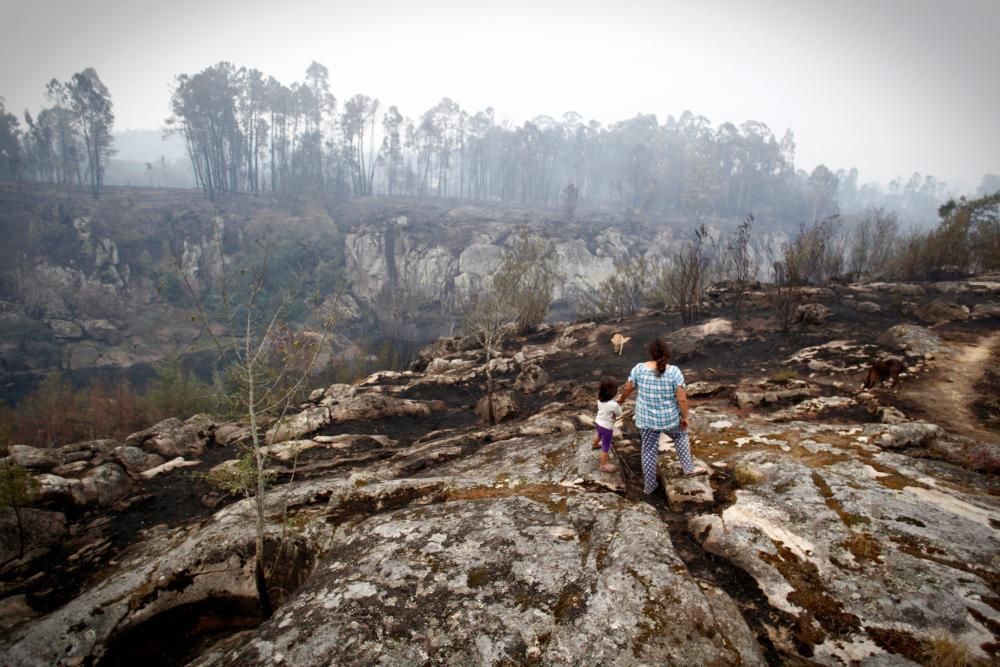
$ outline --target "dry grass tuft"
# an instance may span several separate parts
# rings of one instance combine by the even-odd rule
[[[763,625],[768,637],[778,652],[787,655],[799,655],[793,640],[792,635],[788,627],[783,626],[775,627],[766,623]]]
[[[922,654],[924,664],[930,667],[970,667],[978,662],[971,656],[967,647],[956,642],[945,634],[940,634],[924,642]]]
[[[881,548],[877,540],[870,533],[854,533],[846,539],[844,545],[854,556],[857,560],[868,560],[877,561],[881,553]]]
[[[737,482],[741,487],[748,487],[759,483],[763,480],[763,475],[759,469],[753,465],[745,462],[736,465],[733,470],[734,475]]]
[[[1000,472],[1000,447],[987,443],[980,443],[969,448],[959,462],[974,470],[981,471],[987,473],[996,473]]]

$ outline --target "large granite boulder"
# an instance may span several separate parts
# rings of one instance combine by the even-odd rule
[[[567,354],[566,350],[555,343],[544,345],[525,345],[514,355],[513,360],[519,366],[524,367],[530,364],[540,364],[550,357],[561,354]]]
[[[116,345],[120,343],[123,336],[119,328],[107,320],[103,319],[92,319],[90,320],[83,320],[81,324],[88,337],[112,345]]]
[[[492,398],[493,417],[496,422],[502,422],[515,418],[519,413],[519,407],[518,402],[514,394],[508,391],[494,391]],[[489,420],[489,405],[488,401],[489,397],[485,396],[477,402],[475,409],[475,414],[484,420]]]
[[[69,478],[47,473],[34,476],[38,484],[33,503],[41,507],[50,507],[57,508],[71,506],[86,506],[86,501],[82,489],[82,483],[79,479]]]
[[[233,446],[240,443],[249,441],[251,437],[251,433],[249,428],[246,424],[235,422],[228,422],[217,425],[214,434],[216,444],[225,447]]]
[[[56,451],[37,448],[24,445],[12,445],[8,447],[8,456],[18,465],[24,468],[35,471],[47,471],[59,466],[62,462]]]
[[[942,438],[945,434],[944,429],[934,424],[920,421],[891,424],[879,435],[876,441],[883,448],[895,450],[924,445],[936,439]]]
[[[431,413],[430,405],[422,402],[390,396],[377,392],[371,392],[353,396],[342,400],[330,407],[330,420],[333,424],[359,420],[370,421],[390,417],[408,416],[412,417],[425,416]]]
[[[514,383],[514,389],[523,393],[537,393],[549,383],[550,379],[544,369],[537,365],[533,364],[529,364],[523,368]]]
[[[268,442],[273,443],[304,439],[329,425],[354,421],[371,421],[390,417],[411,416],[425,416],[431,413],[431,406],[426,403],[387,395],[377,391],[357,393],[355,387],[350,387],[350,391],[334,391],[335,385],[328,390],[319,407],[310,407],[298,413],[284,417],[267,432]]]
[[[91,470],[85,476],[80,479],[82,495],[86,505],[110,505],[128,493],[134,487],[134,483],[119,465],[112,463],[106,463]]]
[[[271,443],[278,443],[293,440],[298,440],[318,431],[331,423],[329,407],[324,406],[308,408],[298,413],[281,418],[267,433],[267,441]]]
[[[896,295],[914,297],[926,295],[926,290],[920,285],[909,283],[894,283],[875,282],[869,283],[864,287],[871,290]]]
[[[53,335],[57,338],[66,339],[80,339],[83,335],[83,330],[79,324],[71,320],[67,320],[53,319],[48,322],[53,331]]]
[[[158,466],[165,462],[161,456],[147,452],[139,448],[126,445],[115,448],[117,449],[113,450],[113,457],[130,473],[137,474]]]
[[[686,393],[689,398],[705,398],[728,392],[732,390],[732,385],[722,383],[706,381],[697,381],[686,384]]]
[[[762,391],[735,391],[730,401],[741,409],[768,406],[773,406],[795,402],[810,398],[812,394],[811,390],[806,386],[783,389],[775,389],[767,388]]]
[[[827,307],[820,303],[808,303],[799,306],[796,310],[795,321],[807,325],[821,325],[832,315],[832,311]]]
[[[358,392],[357,387],[349,384],[337,383],[330,386],[324,390],[323,398],[320,401],[320,405],[329,406],[354,397]]]
[[[979,319],[1000,318],[1000,302],[994,301],[975,304],[971,312],[971,319]]]
[[[206,446],[212,441],[215,424],[207,415],[196,415],[183,422],[176,418],[168,418],[145,430],[129,435],[126,440],[126,444],[153,452],[166,458],[173,458],[179,456],[196,458],[203,454]]]
[[[935,333],[924,327],[906,324],[900,324],[889,328],[879,336],[878,343],[888,348],[904,352],[913,356],[922,356],[936,353],[940,349],[941,343],[940,339]]]
[[[733,336],[734,330],[731,320],[716,318],[701,324],[685,327],[672,332],[666,336],[671,354],[671,363],[678,363],[686,360],[700,357],[704,355],[704,346],[707,338]],[[640,343],[644,348],[648,341],[640,341]]]
[[[965,320],[969,319],[970,313],[969,308],[954,301],[945,299],[935,299],[917,309],[915,312],[916,316],[922,321],[929,324],[936,324],[942,322],[956,320]]]
[[[119,441],[114,439],[105,438],[93,440],[81,441],[68,444],[58,448],[57,451],[60,458],[66,462],[70,462],[100,459],[109,455],[118,447],[123,444]]]
[[[449,359],[441,358],[434,358],[427,366],[424,372],[431,375],[438,375],[464,371],[475,365],[475,361],[458,358]]]
[[[55,507],[60,508],[70,506],[82,507],[109,506],[130,492],[135,487],[135,483],[119,464],[109,462],[85,470],[81,478],[65,477],[44,473],[35,477],[39,485],[35,504],[45,507]]]

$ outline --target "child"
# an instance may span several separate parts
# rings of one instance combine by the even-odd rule
[[[598,408],[595,420],[596,432],[592,446],[595,450],[600,444],[601,450],[599,461],[599,467],[602,472],[614,473],[617,469],[614,465],[609,463],[608,454],[613,436],[614,422],[616,418],[621,416],[622,410],[618,402],[614,400],[618,390],[618,382],[612,378],[604,377],[600,384],[598,396]]]

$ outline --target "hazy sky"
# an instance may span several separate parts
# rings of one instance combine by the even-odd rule
[[[193,73],[222,59],[257,68],[287,83],[300,79],[313,58],[330,67],[332,90],[340,101],[360,91],[400,108],[404,115],[417,116],[446,95],[471,112],[492,105],[500,116],[517,123],[543,113],[557,118],[570,109],[607,124],[642,112],[664,117],[689,109],[717,123],[753,119],[767,123],[779,137],[790,126],[798,141],[797,167],[810,170],[821,161],[834,169],[858,166],[862,181],[888,179],[917,171],[974,188],[984,172],[1000,173],[1000,0],[841,0],[703,1],[634,0],[553,2],[512,0],[360,0],[356,1],[254,0],[0,0],[4,25],[0,38],[0,94],[15,113],[41,106],[44,85],[52,76],[63,80],[87,66],[94,66],[112,93],[119,129],[160,127],[168,112],[170,84],[177,73]]]

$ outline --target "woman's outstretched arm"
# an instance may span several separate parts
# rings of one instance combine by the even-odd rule
[[[677,386],[676,389],[675,394],[680,414],[680,426],[682,430],[688,430],[688,403],[685,386]]]
[[[622,387],[620,394],[619,404],[624,404],[625,400],[629,397],[634,390],[636,385],[630,380]]]

